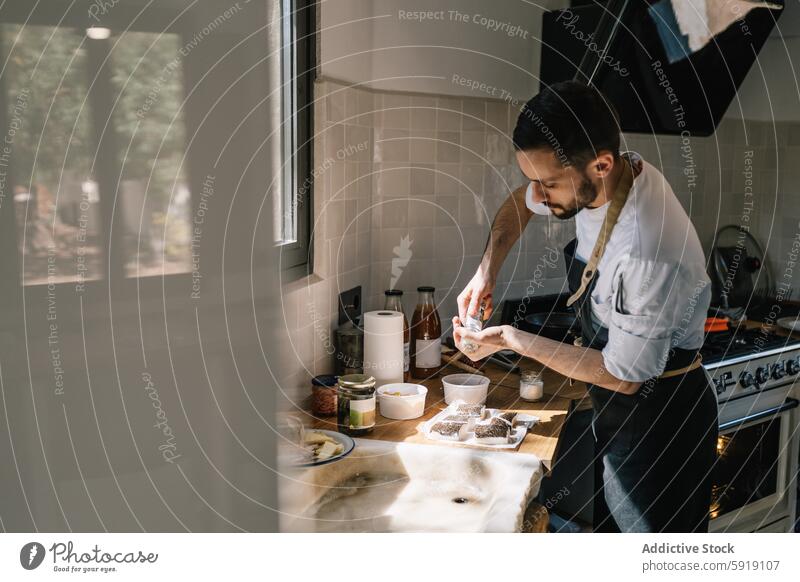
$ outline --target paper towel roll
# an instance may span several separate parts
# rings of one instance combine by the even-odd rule
[[[403,335],[404,317],[401,312],[383,310],[364,313],[364,356],[363,361],[364,373],[371,375],[376,379],[376,388],[385,384],[403,382],[404,356]]]

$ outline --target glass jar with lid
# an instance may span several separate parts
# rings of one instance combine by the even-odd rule
[[[337,423],[339,432],[355,436],[361,436],[371,433],[375,425],[376,417],[375,378],[365,374],[350,374],[339,377],[337,387]]]
[[[312,415],[329,416],[336,414],[337,409],[336,405],[337,399],[337,377],[334,375],[320,375],[312,378]]]
[[[539,371],[526,369],[521,371],[520,382],[520,399],[528,401],[539,401],[543,396],[544,390],[544,382]]]

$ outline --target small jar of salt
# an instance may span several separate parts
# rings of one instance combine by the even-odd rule
[[[482,331],[483,327],[484,305],[481,305],[477,317],[467,314],[465,319],[463,322],[463,326],[474,333],[478,333]],[[463,347],[466,353],[471,353],[477,350],[478,346],[471,341],[468,340],[464,342]]]
[[[532,370],[522,370],[520,378],[520,398],[527,401],[539,401],[543,396],[543,389],[544,383],[539,372]]]

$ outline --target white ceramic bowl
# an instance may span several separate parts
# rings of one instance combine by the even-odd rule
[[[394,383],[382,386],[377,389],[378,402],[381,415],[386,418],[400,420],[407,420],[421,417],[425,409],[425,401],[428,390],[425,386],[411,383]],[[390,395],[386,392],[395,393],[400,393],[400,395]]]
[[[488,387],[490,382],[488,377],[478,374],[463,373],[445,376],[442,380],[444,388],[445,403],[450,404],[456,400],[461,400],[467,404],[485,404],[488,392]]]

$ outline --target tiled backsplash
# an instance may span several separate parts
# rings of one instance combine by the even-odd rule
[[[424,96],[384,93],[322,80],[316,84],[315,188],[314,199],[315,275],[284,288],[285,362],[296,362],[294,375],[287,381],[287,398],[295,402],[307,395],[311,375],[332,371],[333,330],[337,323],[337,294],[356,285],[362,285],[365,311],[382,307],[384,290],[392,287],[405,290],[405,306],[410,316],[419,285],[435,285],[443,321],[455,314],[455,298],[473,274],[484,248],[493,216],[510,191],[525,182],[514,158],[510,135],[518,112],[511,104],[494,100]],[[678,136],[624,135],[623,149],[640,152],[646,160],[662,170],[692,218],[707,251],[719,226],[740,222],[744,206],[745,170],[750,169],[755,201],[749,224],[763,245],[767,246],[775,269],[781,269],[796,231],[799,212],[780,204],[797,189],[800,168],[790,162],[800,150],[800,127],[776,127],[778,148],[771,124],[725,119],[714,137],[685,139]],[[534,216],[520,244],[506,261],[496,293],[498,306],[502,298],[554,292],[562,288],[564,270],[560,260],[552,267],[550,249],[559,249],[575,235],[573,222]]]
[[[713,244],[715,234],[722,226],[730,224],[747,226],[765,250],[774,273],[782,273],[798,227],[800,211],[791,201],[800,189],[800,170],[795,162],[800,150],[794,142],[800,141],[800,124],[747,121],[725,117],[713,136],[688,140],[675,136],[624,135],[625,148],[639,152],[652,164],[662,171],[692,219],[707,253]]]

